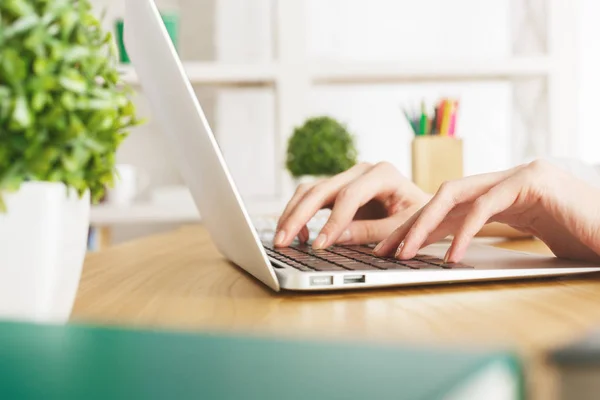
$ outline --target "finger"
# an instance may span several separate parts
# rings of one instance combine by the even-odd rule
[[[335,244],[346,245],[358,245],[375,243],[379,242],[389,235],[398,223],[396,217],[391,217],[379,220],[370,220],[352,221],[337,240]]]
[[[473,201],[510,176],[515,173],[513,170],[487,174],[477,175],[452,182],[443,185],[430,202],[424,207],[422,212],[416,219],[413,225],[409,227],[405,226],[403,231],[404,237],[400,237],[401,241],[402,249],[397,253],[397,257],[401,259],[409,259],[413,257],[432,231],[436,229],[448,215],[448,213],[460,204]]]
[[[458,221],[455,219],[451,219],[453,220],[443,222],[435,231],[430,234],[430,235],[421,246],[420,250],[430,245],[438,242],[448,237],[456,231],[456,226],[458,225]]]
[[[298,236],[301,243],[305,243],[309,240],[310,236],[310,234],[307,226],[304,226],[301,230]]]
[[[305,195],[316,183],[311,184],[300,184],[297,188],[294,194],[284,210],[277,223],[273,243],[276,246],[283,246],[283,242],[287,240],[287,234],[281,230],[282,221],[284,221],[290,213],[302,199]],[[306,242],[301,235],[299,238],[302,243]],[[291,236],[292,238],[295,236]]]
[[[274,244],[281,247],[288,246],[301,229],[302,227],[306,225],[317,212],[328,204],[332,202],[338,192],[349,183],[365,172],[367,164],[361,164],[328,180],[319,183],[311,187],[295,200],[285,216],[281,218],[274,241]]]
[[[329,218],[321,230],[313,245],[314,249],[320,249],[325,248],[338,241],[354,218],[359,208],[363,206],[376,197],[382,194],[396,189],[396,181],[394,174],[390,174],[389,167],[387,164],[378,164],[340,191],[337,196]]]
[[[409,218],[398,228],[375,248],[374,253],[379,256],[383,257],[388,256],[395,256],[400,247],[401,244],[407,233],[415,223],[423,211],[423,208],[415,213]],[[447,214],[446,220],[438,226],[441,231],[449,229],[449,233],[454,232],[450,229],[459,221],[462,221],[471,203],[464,203],[454,208],[451,212]],[[420,247],[424,247],[424,243]]]
[[[281,223],[287,219],[290,213],[304,196],[316,183],[311,184],[300,184],[296,189],[295,193],[287,204],[277,223],[277,232],[282,224]]]
[[[523,180],[518,176],[514,176],[491,189],[485,194],[478,198],[473,204],[471,212],[465,218],[463,224],[456,234],[446,256],[446,261],[451,262],[459,262],[465,254],[471,240],[492,217],[510,208],[516,201],[523,186]]]
[[[391,234],[377,245],[374,250],[374,254],[378,256],[383,257],[394,255],[396,251],[402,240],[410,228],[415,222],[420,215],[424,209],[421,209],[416,212]]]

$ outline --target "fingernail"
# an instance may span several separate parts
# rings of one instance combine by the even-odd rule
[[[395,254],[395,258],[398,258],[399,257],[401,252],[403,248],[405,243],[404,242],[403,240],[399,245],[397,250]]]
[[[306,234],[302,232],[299,235],[299,239],[301,243],[306,243],[308,240],[308,238]]]
[[[384,241],[381,242],[375,247],[373,251],[375,252],[373,253],[377,253],[383,248],[384,244]]]
[[[447,264],[449,259],[450,252],[450,248],[449,248],[446,253],[444,257],[444,264]]]
[[[286,235],[285,231],[282,230],[277,233],[274,239],[274,244],[276,245],[280,245],[284,242]]]
[[[319,234],[314,243],[313,246],[316,249],[323,249],[326,241],[327,241],[327,236],[324,234]]]
[[[347,231],[344,231],[338,240],[338,243],[345,243],[350,242],[352,238],[351,233],[349,230],[345,230]]]

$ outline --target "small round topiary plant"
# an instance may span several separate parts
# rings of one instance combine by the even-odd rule
[[[296,128],[288,143],[286,167],[294,178],[305,176],[330,176],[343,172],[356,164],[357,153],[353,137],[343,125],[331,117],[322,116],[309,119],[301,126]]]
[[[89,190],[94,202],[103,197],[106,188],[113,184],[116,150],[128,134],[127,129],[138,124],[128,88],[119,82],[115,47],[110,33],[104,32],[99,21],[93,14],[89,0],[2,0],[0,4],[0,209],[3,209],[2,192],[18,190],[22,182],[31,181],[61,182],[81,195]]]

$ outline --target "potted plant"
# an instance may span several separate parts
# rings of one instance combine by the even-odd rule
[[[127,129],[136,124],[135,109],[129,97],[129,89],[120,84],[116,63],[116,53],[110,33],[104,32],[88,0],[11,0],[0,2],[0,317],[40,321],[64,322],[70,316],[87,247],[90,204],[102,198],[106,187],[113,184],[116,151],[127,134]]]
[[[348,131],[346,127],[336,120],[327,116],[318,116],[306,120],[302,126],[296,128],[288,143],[286,165],[287,169],[297,183],[312,181],[319,178],[331,176],[342,172],[357,164],[357,153],[353,137]]]

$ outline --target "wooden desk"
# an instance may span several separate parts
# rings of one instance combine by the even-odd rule
[[[336,338],[391,342],[461,345],[495,345],[516,347],[527,360],[531,392],[536,398],[549,399],[552,392],[552,372],[543,361],[544,351],[571,340],[600,324],[600,274],[577,277],[502,283],[483,283],[313,294],[274,293],[223,258],[214,248],[206,232],[200,227],[188,227],[178,231],[129,243],[88,257],[85,265],[72,319],[79,322],[189,330],[222,331],[251,334],[324,339]],[[549,252],[542,243],[532,241],[499,243],[500,247],[539,252]]]

